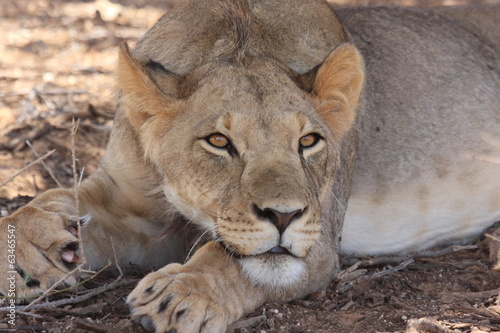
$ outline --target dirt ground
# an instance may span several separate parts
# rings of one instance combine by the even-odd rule
[[[0,216],[7,216],[42,191],[59,186],[72,186],[71,139],[72,118],[82,119],[76,137],[76,152],[78,168],[86,176],[96,169],[103,152],[112,123],[115,93],[113,72],[117,58],[117,47],[121,41],[135,42],[175,1],[161,0],[121,0],[115,3],[104,0],[25,0],[13,1],[1,0],[0,5],[0,126],[0,184],[40,156],[56,150],[43,162],[30,167],[9,183],[0,187]],[[368,258],[362,262],[367,266],[347,271],[342,279],[334,282],[328,290],[312,295],[307,299],[284,304],[266,304],[230,328],[234,332],[475,332],[500,332],[500,273],[491,269],[487,238],[477,239],[474,247],[442,256],[431,253],[410,263],[406,258],[393,258],[393,264],[375,264]],[[111,268],[74,290],[55,295],[27,314],[17,314],[15,330],[8,326],[6,314],[0,308],[0,332],[20,331],[33,332],[145,332],[139,324],[131,321],[125,299],[141,276],[126,276],[116,283]],[[429,7],[468,4],[471,0],[338,0],[335,5],[401,5]],[[500,0],[478,0],[473,3],[500,3]],[[346,260],[344,268],[348,269],[352,264]]]

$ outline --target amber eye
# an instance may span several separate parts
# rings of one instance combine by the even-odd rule
[[[308,148],[312,147],[317,144],[320,139],[320,137],[319,135],[315,133],[311,133],[302,137],[299,139],[299,143],[301,148]]]
[[[213,134],[207,137],[206,139],[208,143],[217,148],[225,148],[227,147],[229,143],[229,139],[225,136],[217,133],[218,134]]]

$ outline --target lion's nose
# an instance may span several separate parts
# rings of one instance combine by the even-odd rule
[[[297,219],[301,217],[307,209],[307,207],[303,209],[299,209],[289,212],[282,212],[272,208],[267,208],[261,209],[255,205],[254,208],[256,215],[261,218],[269,221],[273,223],[278,230],[280,234],[283,234],[286,229],[292,221]]]

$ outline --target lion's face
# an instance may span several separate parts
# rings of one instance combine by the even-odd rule
[[[284,74],[276,71],[271,64],[255,63],[245,67],[234,65],[215,69],[200,83],[198,88],[187,100],[171,125],[164,127],[163,135],[156,140],[157,151],[162,153],[151,157],[166,176],[164,192],[170,202],[189,218],[206,229],[229,250],[239,255],[248,256],[270,253],[284,253],[298,257],[306,256],[311,246],[317,241],[320,230],[320,194],[328,184],[333,172],[328,161],[334,159],[326,144],[326,138],[330,137],[329,130],[320,120],[310,99]],[[159,123],[154,126],[165,126]]]
[[[302,271],[301,261],[318,241],[321,231],[321,206],[328,194],[335,173],[343,127],[332,128],[327,121],[338,121],[321,115],[325,110],[324,102],[300,89],[285,69],[270,61],[249,59],[243,63],[209,65],[199,69],[188,81],[196,76],[195,84],[186,98],[173,101],[165,96],[149,95],[143,105],[137,106],[129,117],[139,132],[145,151],[145,157],[153,162],[164,177],[163,190],[168,201],[185,216],[208,232],[230,252],[243,258],[263,265],[279,271]],[[137,109],[156,108],[155,112],[137,115]],[[136,96],[124,100],[124,104],[137,103]],[[344,111],[337,107],[338,115]]]

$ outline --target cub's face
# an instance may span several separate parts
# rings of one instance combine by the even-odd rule
[[[168,201],[180,212],[199,226],[240,260],[243,270],[253,282],[273,286],[284,286],[295,282],[305,272],[304,259],[321,236],[321,206],[328,198],[337,162],[342,131],[334,129],[320,112],[326,112],[320,100],[300,89],[283,68],[265,60],[248,60],[243,64],[218,64],[212,68],[208,65],[192,75],[191,80],[196,81],[187,97],[173,101],[163,97],[150,96],[151,101],[157,98],[166,99],[155,106],[161,110],[144,115],[129,114],[132,124],[139,119],[140,126],[136,125],[145,151],[145,156],[155,164],[164,178],[163,191]]]

